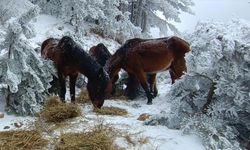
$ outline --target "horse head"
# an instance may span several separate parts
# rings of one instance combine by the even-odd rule
[[[97,77],[90,78],[88,79],[87,88],[90,98],[94,107],[101,108],[104,102],[104,99],[111,95],[112,89],[112,82],[111,82],[109,77],[106,71],[102,68],[100,68],[96,76]]]
[[[68,36],[63,36],[65,37],[62,37],[57,46],[58,48],[64,50],[64,51],[67,50],[71,50],[76,44],[72,38]]]
[[[99,43],[99,44],[90,48],[89,53],[101,66],[105,66],[105,65],[107,61],[111,56],[111,54],[108,50],[106,46],[102,43]]]
[[[48,59],[53,60],[54,51],[56,46],[57,45],[59,40],[55,38],[50,38],[48,39],[47,39],[42,43],[41,48],[41,55],[44,59]]]

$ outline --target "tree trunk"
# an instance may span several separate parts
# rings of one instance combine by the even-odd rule
[[[142,19],[141,24],[141,26],[142,32],[146,32],[147,30],[147,15],[145,11],[143,11],[142,14],[141,21]]]
[[[130,10],[131,14],[130,18],[131,22],[135,25],[136,19],[136,11],[137,7],[136,4],[138,4],[134,1],[132,1],[131,4],[131,9]]]
[[[6,102],[6,106],[9,107],[10,105],[10,93],[11,95],[9,84],[7,90]],[[11,59],[11,54],[12,44],[10,44],[9,47],[8,55],[8,59]]]
[[[142,18],[141,20],[142,12],[142,4],[143,0],[138,0],[137,3],[137,7],[136,20],[135,25],[141,27],[141,22]]]
[[[205,115],[207,112],[208,108],[212,101],[214,93],[214,91],[216,88],[215,87],[216,83],[212,82],[212,84],[209,90],[207,98],[207,101],[204,105],[202,109],[202,111]]]

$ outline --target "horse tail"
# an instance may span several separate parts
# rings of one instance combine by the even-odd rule
[[[174,36],[166,40],[167,46],[168,48],[173,50],[175,54],[175,56],[180,57],[184,57],[185,53],[186,53],[190,51],[191,51],[190,44],[184,40],[178,37]]]

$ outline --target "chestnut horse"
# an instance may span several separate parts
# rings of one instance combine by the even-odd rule
[[[90,48],[89,53],[100,65],[105,66],[105,65],[109,58],[110,59],[112,55],[111,54],[107,48],[103,43],[99,43],[99,44]],[[129,97],[129,99],[134,99],[136,96],[139,89],[139,82],[133,74],[128,74],[128,77],[126,85],[127,85],[125,91],[125,95]],[[150,91],[152,92],[154,97],[156,97],[158,93],[158,91],[156,87],[155,78],[155,76],[150,74],[148,74],[147,77],[150,87]],[[116,75],[113,80],[113,87],[112,96],[115,92],[115,88],[114,85],[117,80],[118,80],[119,76],[117,75]]]
[[[64,101],[66,91],[65,80],[66,76],[70,76],[70,88],[71,100],[74,101],[75,99],[75,85],[78,73],[85,75],[88,79],[87,88],[90,98],[94,106],[100,108],[103,104],[104,100],[106,96],[105,93],[110,93],[113,85],[109,82],[110,80],[108,75],[106,71],[88,54],[77,44],[74,41],[71,37],[64,36],[58,43],[54,49],[50,51],[47,55],[52,60],[53,60],[56,65],[57,70],[61,88],[60,94],[60,98]]]
[[[152,97],[153,99],[152,89],[156,89],[155,84],[156,73],[169,69],[170,75],[171,75],[172,83],[174,83],[176,79],[180,78],[187,69],[186,66],[186,62],[184,57],[186,53],[190,51],[190,45],[185,41],[178,37],[174,36],[169,38],[149,39],[144,39],[136,38],[127,40],[125,44],[119,48],[111,58],[107,64],[108,70],[111,80],[117,75],[121,68],[128,72],[130,74],[135,76],[139,81],[146,94],[148,100],[146,104],[152,104]],[[146,73],[152,76],[151,81],[153,84],[149,89],[146,77]]]

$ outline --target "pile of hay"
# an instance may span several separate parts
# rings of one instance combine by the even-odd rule
[[[90,103],[91,103],[90,96],[89,98],[88,92],[86,88],[82,88],[84,89],[81,89],[80,93],[76,98],[76,102],[81,104]],[[124,96],[123,92],[119,91],[115,91],[117,92],[109,98],[112,99],[116,99],[123,100],[127,101],[129,99],[125,96]]]
[[[109,99],[114,99],[127,101],[128,99],[126,96],[122,95],[116,95],[116,94],[110,97],[112,98]]]
[[[101,115],[111,115],[124,116],[128,114],[127,110],[115,107],[102,107],[101,109],[95,108],[94,111],[95,112]]]
[[[102,125],[97,125],[92,131],[84,133],[69,133],[63,134],[61,135],[59,143],[56,145],[55,149],[58,150],[104,150],[118,150],[119,148],[114,144],[115,136],[116,136],[114,131],[109,128],[105,127]]]
[[[69,103],[62,103],[58,97],[54,96],[52,97],[50,97],[45,105],[44,110],[40,113],[40,117],[46,121],[46,122],[50,122],[59,123],[64,121],[67,119],[76,117],[81,115],[81,110],[79,106],[75,104]]]
[[[48,145],[48,141],[42,138],[42,136],[40,132],[36,130],[32,130],[28,131],[24,130],[18,130],[16,131],[8,131],[0,132],[0,149],[3,150],[26,150],[40,149],[44,148]]]
[[[92,102],[91,101],[89,95],[88,96],[88,91],[86,89],[82,89],[78,97],[76,97],[76,102],[79,103],[83,104],[88,103]]]

